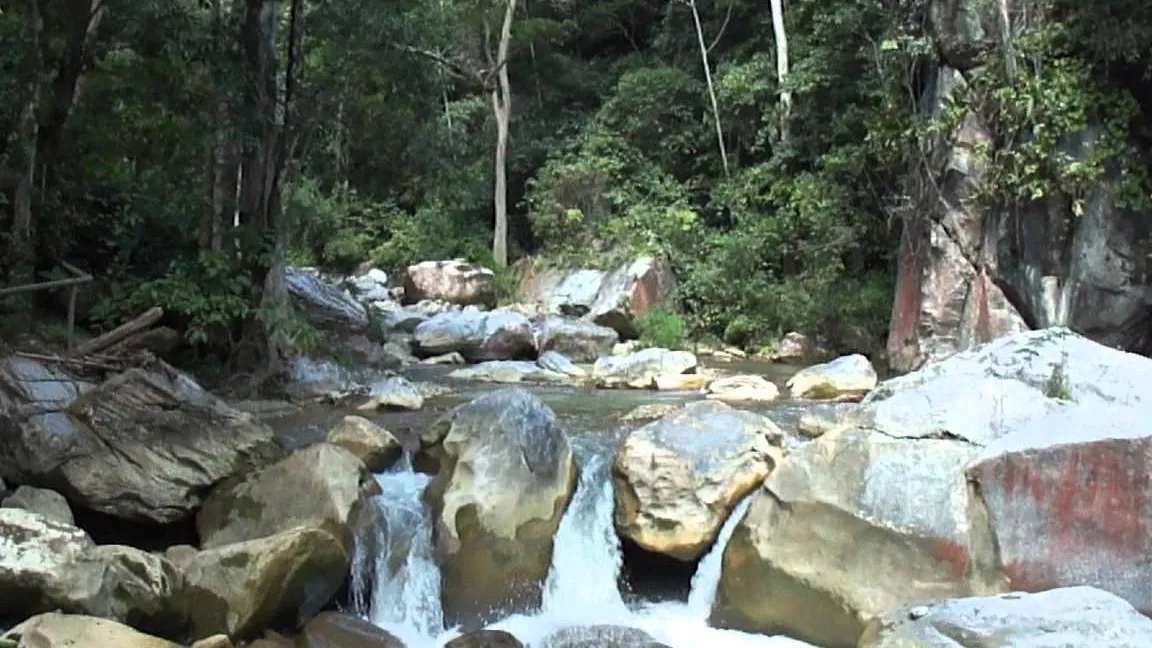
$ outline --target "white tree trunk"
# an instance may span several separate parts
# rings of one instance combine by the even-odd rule
[[[687,0],[693,16],[704,71],[713,114],[718,145],[725,176],[729,176],[729,166],[719,110],[708,57],[708,49],[705,43],[700,19],[695,0]]]
[[[497,128],[495,159],[494,203],[495,211],[493,254],[497,266],[502,268],[508,266],[507,237],[508,224],[507,203],[507,150],[511,108],[511,91],[507,66],[512,24],[517,0],[507,0],[495,64],[497,68],[498,84],[491,92],[492,105]]]
[[[790,140],[790,119],[792,107],[792,93],[785,88],[789,73],[789,60],[786,27],[784,21],[783,0],[771,0],[772,19],[776,44],[778,85],[780,86],[780,106],[781,110],[780,121],[781,142],[786,143]]]

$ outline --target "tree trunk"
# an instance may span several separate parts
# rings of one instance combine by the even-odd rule
[[[776,44],[776,58],[778,82],[780,89],[780,138],[782,143],[787,144],[790,139],[790,121],[792,106],[792,92],[786,88],[789,74],[789,59],[786,29],[784,19],[783,0],[771,0],[772,19]]]
[[[508,135],[511,111],[511,91],[507,66],[512,24],[517,0],[507,0],[495,64],[497,68],[498,86],[491,91],[493,110],[497,128],[497,136],[495,156],[495,170],[494,197],[495,215],[493,253],[496,265],[502,268],[508,266],[507,237],[508,222],[507,205],[507,181],[506,176]]]
[[[42,118],[38,142],[40,163],[46,166],[52,166],[62,140],[64,129],[80,99],[86,73],[93,63],[95,41],[99,27],[106,12],[106,0],[68,0],[65,5],[67,49],[57,68],[50,100],[44,107],[45,112]]]
[[[9,161],[16,181],[12,203],[12,228],[7,255],[8,280],[10,285],[27,284],[33,281],[36,258],[34,240],[32,197],[35,188],[41,90],[41,81],[43,77],[43,62],[41,46],[43,24],[38,0],[29,0],[27,9],[29,14],[26,26],[26,61],[28,77],[26,97],[17,128],[8,147],[11,152]]]
[[[700,19],[695,0],[688,0],[689,5],[694,21],[700,53],[713,114],[719,150],[725,177],[729,177],[729,166],[722,125],[708,57],[708,49],[705,43]],[[776,3],[780,0],[772,0]]]

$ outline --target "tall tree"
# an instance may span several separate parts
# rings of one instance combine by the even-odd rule
[[[491,62],[497,72],[498,83],[493,85],[490,91],[493,111],[497,130],[495,151],[494,190],[494,208],[495,214],[493,248],[493,254],[496,264],[505,268],[508,264],[507,242],[508,234],[507,185],[507,152],[509,129],[512,105],[512,97],[508,69],[509,50],[512,26],[517,0],[506,0],[504,15],[495,58]]]
[[[709,95],[720,156],[724,173],[726,177],[730,175],[728,159],[716,93],[709,60],[709,48],[706,46],[700,17],[695,0],[686,0],[692,13],[699,50]]]
[[[788,87],[789,65],[789,50],[784,15],[783,0],[771,0],[771,8],[776,50],[776,57],[777,77],[780,88],[780,137],[782,142],[786,144],[790,139],[790,126],[792,106],[792,93]]]

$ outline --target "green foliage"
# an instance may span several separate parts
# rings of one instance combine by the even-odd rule
[[[683,318],[674,313],[662,308],[651,308],[635,320],[635,325],[640,334],[639,340],[643,346],[651,348],[663,348],[675,350],[683,348],[686,341],[686,328]]]

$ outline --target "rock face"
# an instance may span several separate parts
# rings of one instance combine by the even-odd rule
[[[614,329],[626,340],[640,336],[632,321],[653,307],[661,305],[675,287],[675,279],[667,262],[650,257],[641,257],[632,262],[610,270],[582,269],[537,269],[530,264],[522,268],[519,286],[520,301],[544,304],[548,312],[565,314],[584,318],[597,324]]]
[[[23,618],[29,615],[58,609],[68,612],[94,615],[131,623],[136,626],[161,628],[173,633],[180,624],[177,611],[171,604],[173,594],[181,583],[172,566],[165,559],[129,547],[113,546],[96,546],[82,530],[21,509],[0,508],[0,615]]]
[[[48,613],[31,618],[7,633],[0,639],[13,641],[16,648],[67,648],[103,646],[121,648],[183,648],[177,644],[139,632],[128,626],[109,620],[88,616]]]
[[[536,327],[537,345],[541,352],[552,351],[560,353],[578,363],[594,363],[599,357],[611,355],[612,349],[619,341],[619,334],[613,329],[572,317],[551,315],[539,322]]]
[[[353,516],[361,505],[362,485],[372,480],[363,463],[345,449],[325,442],[295,452],[283,460],[250,475],[243,481],[234,485],[223,485],[211,493],[197,517],[197,527],[203,548],[212,549],[235,543],[267,537],[300,526],[323,528],[343,542],[346,551],[351,551]]]
[[[11,495],[3,499],[1,506],[5,508],[19,508],[38,513],[49,519],[69,525],[74,524],[74,517],[67,501],[62,495],[50,490],[25,486],[21,486]]]
[[[866,357],[858,353],[838,358],[830,362],[806,368],[798,372],[788,381],[786,385],[793,397],[823,399],[861,397],[877,385],[878,377],[876,371]]]
[[[1032,594],[1016,593],[948,600],[904,607],[890,612],[872,623],[859,644],[859,648],[988,648],[992,646],[1023,647],[1091,646],[1095,648],[1129,648],[1152,645],[1152,621],[1140,614],[1119,597],[1091,587],[1069,587]]]
[[[341,423],[328,432],[326,442],[342,448],[364,462],[366,468],[371,472],[381,472],[396,462],[403,455],[403,449],[399,441],[386,429],[362,417],[356,416],[345,416]]]
[[[620,446],[614,462],[615,524],[618,533],[646,550],[686,561],[698,560],[712,544],[728,516],[739,500],[760,485],[783,455],[779,448],[783,434],[768,418],[714,401],[700,401],[688,405],[631,433]]]
[[[440,314],[419,325],[414,333],[417,350],[422,356],[434,356],[455,352],[460,353],[466,360],[474,362],[489,360],[518,359],[534,358],[537,352],[531,322],[521,314],[500,310],[485,313],[473,310],[465,310]]]
[[[643,389],[652,387],[655,376],[683,374],[697,367],[698,361],[694,354],[684,351],[672,351],[660,348],[649,348],[628,355],[603,357],[597,360],[593,368],[593,380],[601,387],[627,387]]]
[[[910,196],[919,217],[906,220],[900,248],[897,287],[889,330],[888,353],[893,369],[909,370],[999,337],[1034,328],[1066,326],[1104,344],[1147,354],[1152,348],[1147,324],[1152,298],[1148,280],[1150,265],[1144,242],[1152,231],[1152,213],[1126,210],[1118,204],[1115,177],[1102,179],[1082,200],[1080,214],[1072,213],[1070,197],[1055,194],[1012,210],[988,208],[989,201],[974,200],[988,186],[986,157],[975,152],[999,139],[994,123],[970,109],[949,133],[943,133],[927,155],[937,176],[913,179],[925,192]],[[935,0],[929,3],[934,46],[944,57],[919,100],[926,117],[940,117],[952,104],[964,108],[961,91],[966,87],[965,75],[988,60],[1002,33],[997,4],[960,0]],[[1089,121],[1079,133],[1062,143],[1062,153],[1074,161],[1085,158],[1104,129]],[[1042,2],[1018,6],[1034,25],[1049,20]]]
[[[285,272],[285,280],[288,292],[298,305],[302,306],[305,317],[319,329],[343,333],[360,333],[368,330],[369,320],[366,307],[345,291],[323,280],[314,269],[288,267]]]
[[[261,629],[286,625],[290,626],[310,617],[324,607],[337,592],[347,576],[349,559],[342,542],[327,531],[315,528],[299,527],[272,536],[201,551],[192,550],[178,556],[169,550],[184,577],[185,585],[178,600],[191,621],[193,639],[224,633],[234,638],[249,638]]]
[[[428,261],[407,267],[404,279],[404,303],[415,303],[425,300],[441,300],[452,304],[495,306],[497,297],[495,275],[492,270],[470,264],[462,260]]]
[[[576,468],[568,439],[558,426],[553,412],[539,399],[525,390],[513,388],[490,393],[451,411],[421,436],[422,451],[433,456],[440,468],[427,493],[435,514],[435,544],[442,570],[442,596],[446,622],[472,624],[493,620],[500,610],[522,610],[538,607],[552,558],[553,538],[575,486]]]
[[[220,480],[265,464],[281,453],[270,428],[219,400],[185,375],[159,362],[154,369],[131,369],[95,387],[78,384],[43,366],[20,358],[10,358],[0,363],[0,474],[17,482],[53,489],[82,506],[119,517],[148,522],[169,523],[186,517],[200,504],[203,493]],[[33,404],[47,412],[27,414]]]

